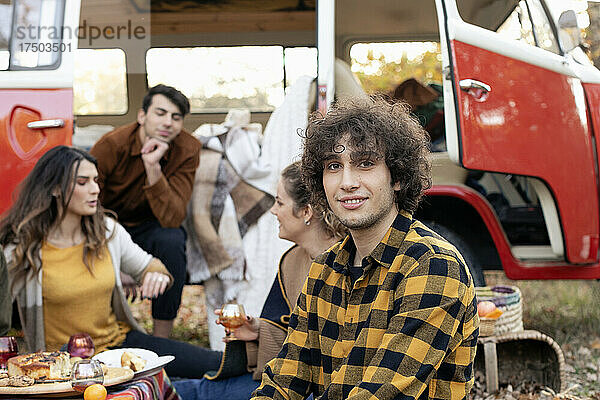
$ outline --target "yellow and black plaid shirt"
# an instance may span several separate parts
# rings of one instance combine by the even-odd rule
[[[255,398],[300,399],[313,392],[316,399],[465,399],[474,382],[473,365],[479,328],[473,282],[462,257],[454,247],[406,212],[400,212],[379,245],[362,262],[364,273],[353,282],[348,271],[355,254],[355,246],[350,236],[316,259],[312,266],[291,318],[287,338],[277,358],[268,363],[262,377],[262,383],[254,394]]]

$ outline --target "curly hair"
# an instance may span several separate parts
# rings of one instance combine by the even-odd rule
[[[13,205],[2,217],[0,224],[0,245],[15,244],[14,254],[8,273],[13,277],[11,287],[22,285],[29,271],[33,269],[35,277],[39,272],[41,262],[40,250],[51,229],[62,221],[75,188],[75,181],[81,162],[85,160],[97,165],[96,159],[85,151],[67,146],[59,146],[49,150],[40,158],[26,178],[20,185],[18,195]],[[105,211],[98,203],[96,212],[92,215],[81,217],[81,227],[85,237],[84,243],[83,262],[91,272],[95,258],[100,258],[107,241],[106,235],[107,227],[104,219]]]
[[[330,153],[338,151],[336,148],[342,137],[347,136],[349,145],[358,150],[378,153],[384,158],[391,175],[391,185],[400,184],[400,189],[395,192],[395,201],[399,209],[414,212],[419,204],[425,190],[431,187],[431,166],[429,158],[429,136],[416,119],[410,115],[409,107],[403,103],[385,101],[382,97],[365,98],[345,98],[334,103],[325,116],[317,112],[312,113],[304,136],[302,163],[302,176],[311,193],[311,203],[328,208],[323,182],[323,162]]]
[[[300,160],[289,165],[282,171],[281,176],[285,190],[294,203],[293,212],[296,216],[300,210],[310,204],[311,195],[307,187],[302,180],[301,167]],[[347,233],[346,229],[330,210],[321,208],[320,206],[315,206],[311,205],[313,207],[315,219],[322,224],[325,231],[332,237],[343,238]]]

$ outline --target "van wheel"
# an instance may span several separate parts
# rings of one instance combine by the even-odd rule
[[[485,279],[481,265],[474,253],[464,239],[453,231],[442,225],[432,222],[425,222],[425,224],[455,246],[461,254],[466,262],[472,276],[475,287],[485,286]]]

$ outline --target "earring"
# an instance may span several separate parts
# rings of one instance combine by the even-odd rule
[[[310,220],[305,220],[304,222],[306,226],[309,226],[310,224]]]

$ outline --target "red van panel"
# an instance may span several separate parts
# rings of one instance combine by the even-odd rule
[[[71,145],[73,129],[72,111],[73,107],[73,89],[1,89],[0,94],[0,152],[3,156],[0,160],[0,213],[4,212],[11,204],[14,189],[23,179],[27,175],[41,155],[51,148],[62,144]],[[63,119],[65,123],[62,128],[38,129],[34,130],[26,126],[30,122],[49,119]]]

